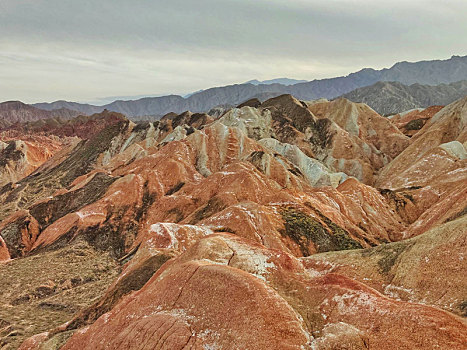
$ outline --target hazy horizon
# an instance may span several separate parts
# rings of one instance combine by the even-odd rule
[[[286,77],[293,79],[312,80],[346,75],[366,67],[375,69],[390,68],[395,62],[447,59],[454,55],[465,55],[467,24],[463,18],[467,10],[465,1],[449,1],[442,3],[435,1],[382,1],[378,2],[341,0],[324,2],[309,0],[278,1],[212,0],[191,1],[151,2],[114,0],[73,2],[69,0],[0,0],[0,78],[0,100],[19,100],[28,103],[62,100],[91,102],[110,97],[147,96],[174,94],[182,95],[207,88],[245,82],[253,79],[264,80]]]

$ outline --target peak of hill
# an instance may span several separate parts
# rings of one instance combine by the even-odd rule
[[[381,81],[397,81],[407,85],[417,83],[427,85],[435,85],[463,80],[467,80],[467,56],[453,56],[449,59],[445,60],[436,60],[413,62],[407,62],[405,61],[394,64],[391,68],[381,70]]]
[[[40,109],[51,111],[64,108],[74,110],[86,115],[89,115],[102,112],[105,108],[99,106],[95,106],[87,104],[80,103],[61,100],[50,103],[37,103],[32,105]]]
[[[307,82],[307,80],[301,80],[286,78],[276,78],[278,79],[273,79],[260,81],[256,79],[245,82],[245,84],[251,84],[255,85],[266,84],[280,84],[288,86],[289,85],[293,85],[299,83]]]

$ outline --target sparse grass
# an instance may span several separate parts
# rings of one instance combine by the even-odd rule
[[[379,272],[384,275],[389,274],[393,267],[396,263],[399,257],[411,244],[404,241],[387,244],[383,244],[377,247],[373,248],[369,248],[361,251],[362,257],[366,257],[376,255],[379,257],[378,263],[377,261]]]
[[[16,259],[8,263],[0,265],[0,348],[15,349],[27,338],[35,334],[49,330],[71,319],[77,311],[89,305],[102,295],[108,286],[116,277],[120,270],[119,264],[107,254],[93,249],[84,242],[76,242],[75,244],[59,249],[24,258]]]

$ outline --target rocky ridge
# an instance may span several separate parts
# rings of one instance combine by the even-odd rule
[[[389,115],[417,108],[426,108],[435,105],[447,105],[467,95],[467,80],[462,80],[448,84],[430,85],[425,85],[418,83],[407,86],[399,82],[393,82],[381,81],[369,86],[356,89],[341,96],[355,102],[362,102],[368,105],[382,115]]]

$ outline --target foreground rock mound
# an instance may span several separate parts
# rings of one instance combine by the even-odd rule
[[[466,340],[466,327],[461,320],[442,311],[429,307],[390,300],[362,284],[332,273],[315,276],[307,272],[299,261],[286,253],[264,249],[228,234],[210,236],[201,240],[180,257],[163,266],[140,291],[127,297],[110,312],[102,316],[90,327],[72,336],[62,349],[137,348],[141,346],[182,349],[188,346],[192,348],[252,349],[276,349],[327,348],[326,338],[338,338],[341,347],[361,349],[426,348],[442,348],[461,349]],[[423,333],[425,337],[416,336]]]

